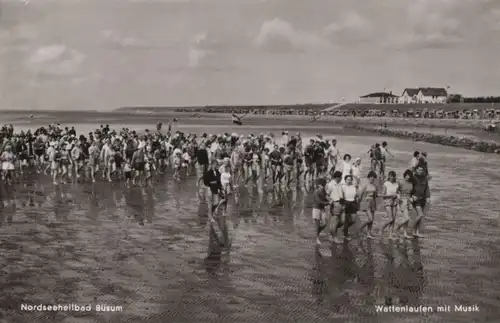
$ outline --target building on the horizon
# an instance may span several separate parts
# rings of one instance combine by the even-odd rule
[[[400,104],[408,104],[417,103],[417,97],[419,90],[418,88],[406,88],[401,95],[398,100]]]
[[[398,103],[398,97],[397,95],[393,95],[392,92],[387,93],[385,92],[374,92],[376,93],[371,93],[360,97],[358,101],[363,104],[393,104]]]
[[[448,94],[445,88],[434,88],[429,87],[425,88],[419,88],[419,90],[417,94],[417,103],[442,103],[442,104],[446,103],[448,98]]]
[[[448,94],[445,88],[436,88],[428,87],[424,88],[422,87],[420,88],[406,88],[403,92],[399,99],[399,103],[403,104],[422,103],[426,103],[443,104],[448,101]]]

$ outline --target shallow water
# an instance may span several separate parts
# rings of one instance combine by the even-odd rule
[[[0,304],[8,322],[343,322],[497,322],[500,313],[499,230],[498,188],[500,177],[496,173],[499,157],[452,148],[387,138],[337,135],[340,151],[355,156],[365,151],[374,140],[388,142],[395,156],[387,166],[401,174],[408,165],[413,150],[428,151],[430,158],[432,203],[425,227],[426,238],[419,241],[401,243],[353,241],[348,245],[330,248],[325,241],[319,256],[314,249],[310,196],[300,191],[286,195],[242,189],[238,208],[231,204],[230,229],[234,249],[230,255],[220,254],[206,226],[206,205],[200,202],[194,177],[179,183],[167,178],[157,178],[153,188],[125,188],[120,183],[74,184],[54,188],[47,177],[33,175],[11,189],[2,189],[0,240],[1,287]],[[390,300],[395,304],[426,305],[479,305],[480,312],[471,313],[377,314],[374,307]],[[123,306],[123,312],[24,312],[19,309],[21,304],[99,304]],[[227,127],[224,132],[251,133],[255,128]],[[184,131],[213,132],[213,128],[180,126]],[[374,232],[378,233],[384,215],[379,208]],[[89,132],[95,125],[79,125],[78,130]],[[305,137],[314,135],[317,130],[304,131]]]

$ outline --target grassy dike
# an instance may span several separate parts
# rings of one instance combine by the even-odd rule
[[[380,135],[406,139],[411,139],[414,141],[418,141],[455,147],[487,153],[493,153],[500,154],[500,144],[498,143],[475,140],[470,138],[447,135],[435,134],[424,132],[409,131],[386,128],[380,128],[368,127],[360,125],[344,125],[345,130],[346,129],[356,130],[361,132],[376,133],[380,134]]]

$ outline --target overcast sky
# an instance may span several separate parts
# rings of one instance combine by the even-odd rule
[[[399,95],[405,87],[430,86],[443,87],[450,85],[452,91],[470,95],[500,95],[500,0],[222,0],[30,0],[24,5],[21,0],[2,0],[0,23],[0,108],[65,109],[113,109],[123,106],[151,105],[258,104],[279,104],[313,102],[337,102],[343,98],[348,101],[366,93],[388,89]]]

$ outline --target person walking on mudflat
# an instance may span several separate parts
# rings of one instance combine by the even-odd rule
[[[386,141],[383,141],[381,146],[380,149],[382,156],[381,155],[382,158],[380,164],[380,168],[381,177],[384,178],[385,178],[385,172],[387,160],[388,155],[389,156],[393,159],[395,158],[393,154],[389,151],[388,144]]]
[[[312,211],[312,216],[315,223],[316,231],[316,244],[319,245],[321,244],[320,237],[321,232],[326,228],[327,224],[326,208],[330,203],[327,197],[326,186],[326,180],[323,178],[318,178],[316,182],[317,188],[314,193],[313,200],[314,205]]]
[[[388,180],[384,183],[383,188],[383,195],[382,195],[386,212],[389,219],[389,221],[384,224],[381,229],[382,234],[387,227],[389,228],[389,240],[393,240],[395,237],[395,224],[397,213],[398,202],[398,198],[400,190],[400,186],[396,179],[396,173],[393,171],[389,171],[388,176]]]
[[[206,193],[207,193],[209,209],[209,216],[212,216],[216,208],[219,203],[219,198],[221,195],[223,189],[221,181],[221,175],[218,169],[218,165],[216,160],[213,160],[210,165],[209,169],[205,172],[203,176],[203,180],[204,184],[207,189]]]
[[[410,218],[410,213],[412,206],[412,197],[411,195],[413,191],[413,175],[412,171],[408,169],[404,172],[403,176],[403,180],[399,184],[399,189],[400,197],[398,202],[399,204],[399,208],[403,216],[402,221],[396,228],[395,232],[399,232],[400,229],[403,228],[403,236],[406,240],[411,238],[408,234],[408,225]]]
[[[328,183],[327,188],[327,192],[329,196],[331,202],[330,207],[331,220],[330,225],[330,233],[333,239],[333,242],[339,244],[343,242],[344,240],[338,237],[337,232],[340,227],[345,224],[342,220],[344,219],[344,202],[345,200],[343,188],[341,183],[342,179],[342,174],[340,171],[336,171],[333,175],[333,179]]]
[[[374,171],[370,171],[367,176],[368,181],[365,185],[360,188],[359,192],[360,210],[365,212],[369,220],[361,226],[360,231],[363,231],[366,226],[367,229],[366,238],[373,239],[372,230],[374,222],[374,217],[377,206],[376,200],[378,196],[377,190],[377,186],[375,184],[375,180],[377,179],[377,175]]]
[[[423,236],[421,233],[422,221],[425,216],[426,207],[430,202],[430,190],[428,182],[428,175],[426,171],[423,166],[417,166],[415,173],[413,177],[413,190],[411,194],[412,198],[412,203],[413,207],[417,213],[417,217],[415,222],[415,226],[413,236],[418,238],[422,238]]]

